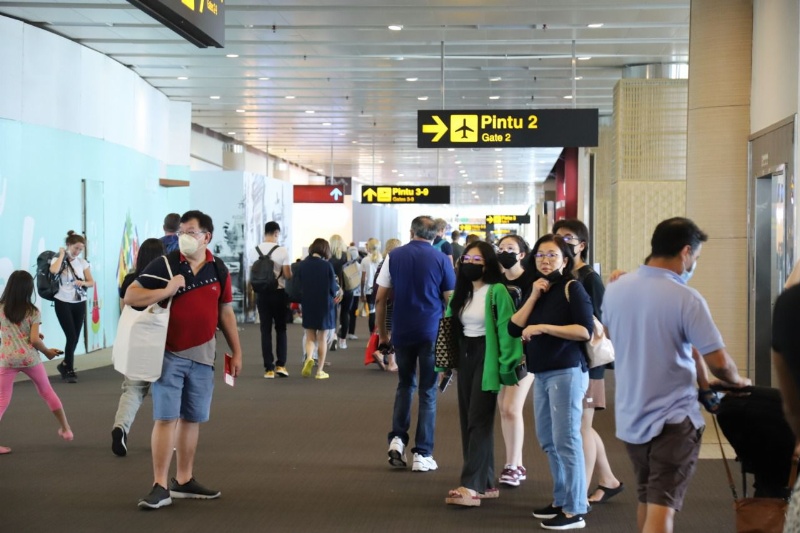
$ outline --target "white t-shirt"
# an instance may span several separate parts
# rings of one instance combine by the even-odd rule
[[[377,282],[379,286],[387,288],[392,288],[392,281],[391,276],[389,270],[389,254],[384,258],[384,262],[378,275]]]
[[[364,294],[371,295],[373,291],[373,287],[375,279],[375,274],[380,261],[376,262],[372,261],[370,256],[368,254],[361,262],[361,266],[360,266],[362,273],[366,273],[366,278],[364,284]],[[388,265],[386,264],[381,268],[381,272],[388,269]]]
[[[278,282],[278,286],[281,290],[285,288],[285,278],[282,274],[282,267],[291,265],[290,257],[286,248],[280,247],[277,243],[267,242],[263,242],[258,245],[259,250],[266,256],[273,248],[278,247],[272,254],[270,257],[275,265],[274,272]]]
[[[74,258],[68,265],[62,263],[61,278],[61,283],[58,291],[54,297],[58,300],[71,303],[86,301],[86,288],[82,287],[76,290],[75,282],[78,281],[75,276],[76,275],[82,280],[86,281],[85,270],[90,268],[90,263],[82,257]],[[68,262],[68,255],[65,253],[63,261]],[[54,256],[51,265],[57,260],[57,256]]]
[[[486,329],[485,302],[488,291],[489,285],[485,284],[479,289],[473,292],[472,298],[464,307],[461,313],[460,319],[464,328],[464,335],[467,337],[480,337],[486,335]]]

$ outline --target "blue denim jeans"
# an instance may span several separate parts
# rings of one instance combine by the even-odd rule
[[[543,450],[547,455],[553,481],[554,505],[569,514],[585,514],[587,510],[587,483],[581,433],[582,400],[588,387],[588,374],[579,367],[537,373],[534,383],[534,408],[537,437]]]
[[[411,345],[395,346],[396,362],[398,366],[398,384],[396,392],[393,415],[392,430],[388,436],[389,442],[398,435],[406,446],[409,442],[408,432],[411,422],[411,409],[414,392],[417,388],[417,366],[419,366],[419,400],[417,424],[415,439],[416,446],[411,451],[429,457],[433,452],[437,395],[437,375],[434,369],[434,342],[428,341]]]

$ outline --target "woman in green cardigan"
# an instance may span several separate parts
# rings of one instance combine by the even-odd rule
[[[522,358],[523,353],[521,341],[510,336],[507,330],[508,322],[515,311],[513,302],[504,285],[498,259],[492,246],[481,241],[468,245],[460,259],[455,289],[446,313],[453,318],[453,329],[459,340],[457,380],[458,399],[464,463],[461,474],[461,486],[450,491],[445,503],[456,505],[478,506],[482,498],[497,498],[500,492],[495,486],[493,433],[497,399],[501,385],[515,385],[518,380],[516,369]]]

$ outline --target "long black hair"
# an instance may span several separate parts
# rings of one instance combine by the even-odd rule
[[[32,275],[28,272],[24,270],[16,270],[9,276],[4,290],[0,299],[0,304],[3,308],[3,312],[10,322],[15,324],[19,324],[30,314],[34,313],[36,309],[33,303],[34,283]]]
[[[543,236],[537,240],[532,250],[530,255],[534,272],[537,277],[544,277],[536,266],[535,255],[538,251],[541,245],[548,242],[553,243],[559,248],[564,258],[565,266],[562,272],[562,279],[566,280],[575,279],[572,275],[572,271],[574,267],[574,253],[572,247],[562,238],[551,233]]]
[[[162,240],[155,238],[147,238],[139,248],[136,259],[135,272],[137,275],[142,273],[147,266],[155,259],[165,254],[165,250]]]
[[[484,270],[481,280],[487,284],[503,283],[503,275],[493,246],[483,241],[477,241],[467,246],[464,251],[461,257],[468,255],[470,250],[478,248],[484,260]],[[454,292],[450,305],[453,313],[453,317],[460,322],[458,316],[465,305],[471,300],[473,293],[473,283],[464,276],[460,268],[457,274]]]

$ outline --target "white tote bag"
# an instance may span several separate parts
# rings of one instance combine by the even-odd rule
[[[130,379],[153,382],[159,379],[162,369],[172,297],[170,297],[165,309],[155,302],[140,312],[127,304],[122,311],[118,325],[117,335],[112,351],[112,359],[115,369]],[[166,256],[163,256],[171,279],[172,273]],[[149,277],[169,281],[159,277],[147,275]]]

